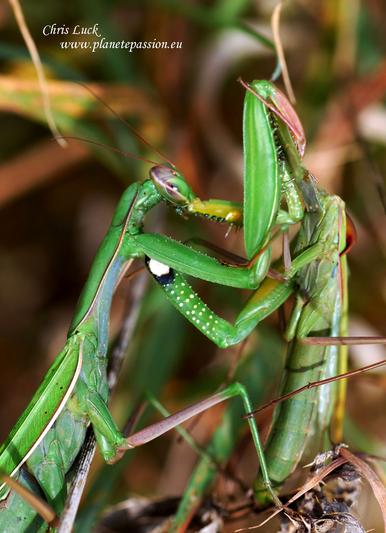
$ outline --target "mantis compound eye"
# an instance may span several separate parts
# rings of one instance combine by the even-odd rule
[[[150,169],[150,177],[153,181],[157,189],[164,199],[179,206],[184,206],[190,203],[194,199],[195,195],[190,187],[186,182],[183,176],[170,166],[168,165],[158,165]]]

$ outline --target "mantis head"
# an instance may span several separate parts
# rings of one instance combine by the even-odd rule
[[[161,164],[150,168],[150,177],[158,191],[161,195],[163,199],[177,206],[187,206],[196,196],[186,181],[182,174],[179,173],[175,168],[168,164]]]

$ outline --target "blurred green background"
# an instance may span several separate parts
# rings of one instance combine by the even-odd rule
[[[275,2],[238,0],[178,1],[37,0],[23,3],[25,17],[46,69],[54,114],[62,134],[79,136],[159,160],[156,153],[143,144],[76,81],[85,82],[154,145],[163,150],[183,173],[200,196],[242,200],[242,150],[241,125],[244,90],[236,81],[239,75],[248,80],[271,77],[277,63],[271,44],[270,18]],[[71,141],[64,151],[52,139],[45,122],[36,75],[8,2],[0,3],[0,101],[1,123],[0,167],[0,268],[1,438],[6,436],[64,341],[73,310],[98,245],[106,229],[120,194],[129,183],[147,178],[149,165],[85,143]],[[281,35],[297,100],[297,109],[308,137],[306,164],[323,188],[342,195],[357,228],[359,240],[349,257],[351,335],[385,335],[386,233],[383,184],[386,166],[386,73],[384,25],[386,10],[384,1],[300,0],[287,3],[282,14]],[[235,350],[219,351],[177,315],[150,280],[140,311],[140,319],[130,346],[120,386],[113,399],[113,410],[122,425],[145,390],[152,390],[172,411],[214,391],[222,382],[235,355]],[[139,451],[108,492],[106,480],[103,506],[134,493],[158,498],[181,495],[195,460],[195,453],[170,435]],[[385,442],[386,380],[380,372],[351,381],[349,385],[348,411],[361,429],[363,437]],[[259,402],[276,392],[284,350],[276,315],[255,333],[246,352],[260,354],[260,372],[271,378],[258,386]],[[226,228],[197,220],[183,222],[173,213],[161,208],[149,219],[148,224],[178,238],[203,237],[242,255],[241,234],[233,231],[226,238]],[[96,42],[95,36],[70,34],[75,25],[86,27],[97,25],[106,42],[180,42],[181,49],[117,49],[63,48],[63,43]],[[236,314],[247,294],[198,282],[195,287],[213,308],[230,319]],[[125,281],[115,298],[110,322],[113,336],[117,334],[130,296],[130,281]],[[352,366],[358,367],[386,357],[383,348],[368,347],[351,349]],[[221,416],[221,409],[214,410],[195,425],[194,435],[205,444]],[[236,449],[235,468],[239,476],[251,481],[250,452],[242,442]],[[234,486],[218,482],[212,494],[224,505],[236,499]],[[43,27],[54,24],[69,29],[69,35],[43,35]],[[253,515],[225,527],[224,531],[233,531],[236,526],[257,523]],[[367,512],[366,528],[376,527],[376,513]],[[376,506],[368,493],[361,507]]]

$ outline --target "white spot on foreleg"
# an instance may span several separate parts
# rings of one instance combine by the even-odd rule
[[[148,263],[148,267],[150,271],[153,275],[157,277],[161,277],[170,273],[170,267],[154,259],[150,259]]]

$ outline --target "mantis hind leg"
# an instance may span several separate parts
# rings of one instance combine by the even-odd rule
[[[252,408],[246,390],[240,383],[236,382],[210,397],[186,408],[170,416],[139,431],[126,439],[117,427],[106,404],[98,393],[93,394],[88,398],[89,414],[102,455],[107,462],[113,463],[120,459],[127,450],[140,446],[155,439],[180,424],[218,404],[233,397],[238,396],[242,399],[246,413],[250,412]],[[278,506],[280,502],[274,493],[269,479],[262,446],[260,440],[256,423],[252,417],[248,419],[254,445],[260,462],[261,473],[266,489]]]
[[[71,426],[63,424],[59,430],[64,434],[59,437],[57,428],[53,427],[47,434],[44,440],[44,444],[40,444],[28,460],[28,466],[31,471],[43,489],[47,499],[59,515],[64,507],[66,496],[66,489],[65,474],[69,469],[78,453],[85,436],[87,426],[83,422],[83,417],[77,418],[70,414]],[[88,390],[84,399],[85,414],[91,422],[102,456],[107,463],[115,462],[120,455],[119,448],[127,441],[119,430],[103,398],[98,392]],[[74,433],[80,436],[80,445],[71,438]]]
[[[123,453],[128,449],[140,446],[151,441],[195,416],[226,400],[233,398],[237,396],[242,400],[245,413],[251,412],[251,404],[246,390],[244,386],[238,382],[234,382],[219,392],[197,403],[187,407],[139,431],[125,439],[125,443],[121,446],[119,451]],[[271,496],[276,505],[281,506],[280,501],[274,492],[269,478],[263,448],[260,439],[256,423],[254,418],[248,418],[248,422],[252,437],[253,442],[259,461],[261,474],[265,488]]]
[[[117,460],[118,448],[125,442],[125,438],[118,428],[103,398],[96,392],[89,394],[87,401],[88,411],[88,415],[92,424],[96,439],[101,453],[104,459],[108,463],[112,463]]]

